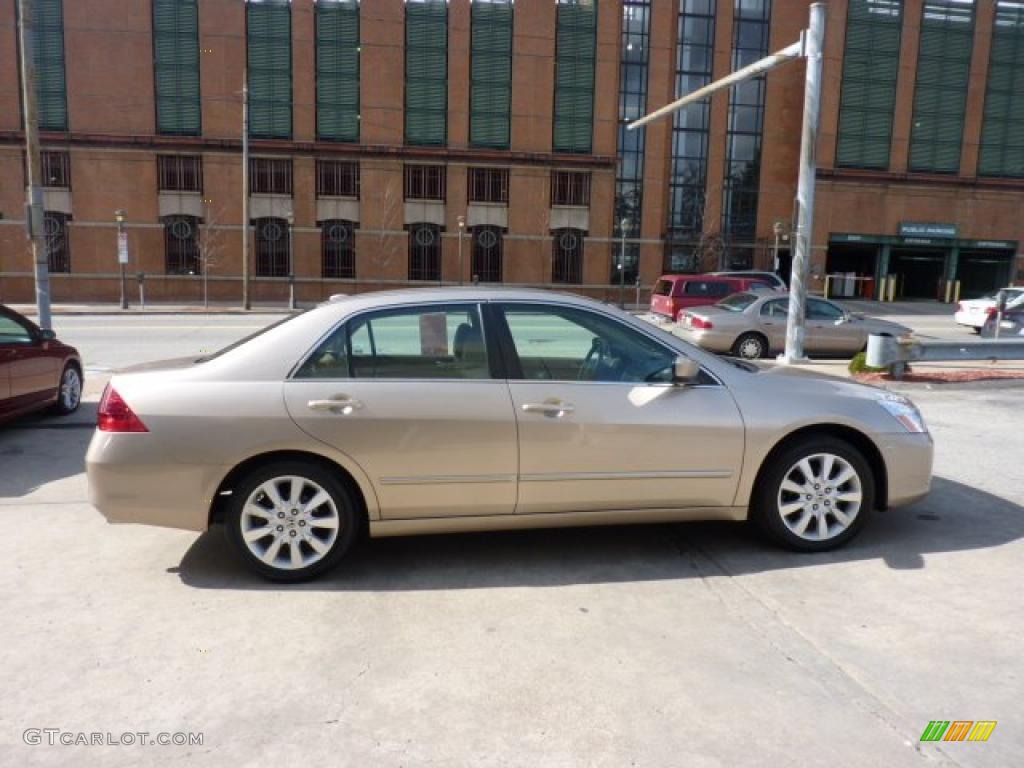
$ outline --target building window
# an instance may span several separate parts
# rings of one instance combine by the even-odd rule
[[[427,200],[444,201],[446,197],[446,166],[432,165],[406,165],[404,169],[405,200]]]
[[[176,216],[164,217],[165,267],[167,275],[198,275],[202,273],[201,259],[198,238],[198,219],[190,216]]]
[[[556,45],[553,145],[555,152],[590,153],[592,148],[597,12],[597,0],[556,0]]]
[[[292,195],[293,186],[292,181],[292,163],[291,159],[271,158],[250,158],[250,192],[254,194],[265,194]]]
[[[315,5],[316,41],[317,133],[319,140],[358,142],[360,134],[360,26],[359,5],[357,0],[318,0]]]
[[[670,184],[669,239],[673,241],[698,239],[703,230],[706,196],[710,117],[710,102],[706,100],[676,112],[673,119],[672,154]],[[679,8],[675,92],[677,98],[693,92],[709,84],[712,78],[716,0],[681,0]],[[680,254],[680,264],[684,264],[683,249],[670,247],[669,254]],[[669,257],[669,265],[675,260]]]
[[[57,188],[70,188],[70,164],[69,153],[61,151],[42,151],[40,155],[41,159],[41,182],[44,187]]]
[[[441,245],[440,228],[434,224],[414,224],[409,227],[409,280],[418,281],[441,281]]]
[[[502,276],[503,231],[500,227],[492,226],[478,226],[471,229],[472,247],[472,277],[475,282],[502,282]]]
[[[43,228],[45,245],[47,252],[49,273],[71,273],[69,244],[67,223],[70,218],[66,213],[44,211]]]
[[[63,0],[34,0],[34,34],[37,82],[38,122],[40,130],[68,131],[63,16]]]
[[[590,202],[590,174],[586,172],[554,171],[551,176],[551,205],[556,205],[588,207]]]
[[[255,220],[256,260],[256,275],[263,277],[284,277],[288,275],[289,267],[289,247],[288,224],[285,219],[267,217]]]
[[[909,170],[942,173],[957,173],[960,166],[962,138],[974,34],[974,4],[956,0],[925,0],[922,19],[909,156]]]
[[[553,231],[552,283],[569,283],[578,284],[582,283],[583,245],[584,231],[566,228]]]
[[[765,98],[765,75],[734,85],[730,92],[729,117],[727,127],[726,170],[724,186],[723,230],[728,236],[752,240],[755,235],[759,192],[762,134]],[[734,72],[768,55],[771,0],[734,0],[734,14],[732,68]]]
[[[405,144],[440,146],[446,145],[447,111],[447,0],[405,0]]]
[[[507,169],[484,168],[469,168],[469,201],[485,203],[508,203],[509,173]]]
[[[158,175],[158,191],[175,192],[187,192],[202,193],[202,157],[197,155],[172,156],[166,155],[157,155]]]
[[[351,161],[316,160],[316,197],[337,197],[358,198],[360,187],[360,168],[358,162]]]
[[[200,72],[198,24],[198,0],[153,0],[154,77],[156,94],[157,133],[176,135],[201,135]]]
[[[323,278],[352,279],[356,278],[354,232],[355,226],[353,222],[344,220],[328,220],[321,223],[322,269]]]
[[[510,123],[514,5],[511,0],[473,0],[471,7],[470,122],[470,143],[474,146],[508,149],[510,140]]]
[[[836,164],[843,167],[885,169],[889,166],[892,129],[899,66],[902,19],[902,0],[850,0],[847,22],[843,67]]]
[[[979,174],[986,176],[1024,177],[1024,100],[1020,95],[1024,92],[1024,5],[1017,1],[999,0],[996,5],[979,160]]]
[[[249,133],[251,137],[290,139],[292,135],[292,73],[291,0],[247,0],[248,70],[249,104]]]

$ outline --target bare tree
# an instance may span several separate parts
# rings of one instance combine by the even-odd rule
[[[726,250],[725,240],[719,232],[703,232],[694,251],[694,267],[699,272],[708,272],[717,270],[722,268],[724,255]]]
[[[204,308],[209,306],[208,282],[210,267],[216,267],[222,263],[226,248],[225,237],[225,228],[218,223],[223,220],[226,205],[222,205],[213,213],[208,205],[204,205],[204,217],[200,221],[197,243],[197,247],[202,279]]]
[[[379,209],[380,213],[381,228],[378,234],[378,245],[372,253],[371,260],[376,268],[384,269],[400,256],[400,248],[398,239],[389,231],[390,223],[396,220],[399,212],[403,205],[403,196],[391,179],[382,184]]]

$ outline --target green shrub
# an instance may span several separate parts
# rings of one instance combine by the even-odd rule
[[[867,365],[866,360],[866,353],[862,351],[856,354],[851,360],[849,364],[848,369],[851,374],[866,373],[883,373],[888,371],[883,367],[875,367]]]

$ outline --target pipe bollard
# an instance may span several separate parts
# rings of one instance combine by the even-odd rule
[[[145,274],[144,272],[138,272],[137,277],[139,289],[139,296],[141,308],[145,310],[145,294],[144,290]]]

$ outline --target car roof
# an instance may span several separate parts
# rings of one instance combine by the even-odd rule
[[[511,287],[471,285],[467,286],[444,286],[394,289],[354,294],[334,294],[327,303],[333,304],[355,302],[369,306],[374,305],[387,306],[396,302],[407,303],[450,301],[456,302],[475,301],[553,301],[594,305],[601,305],[603,302],[576,294],[549,290]]]

